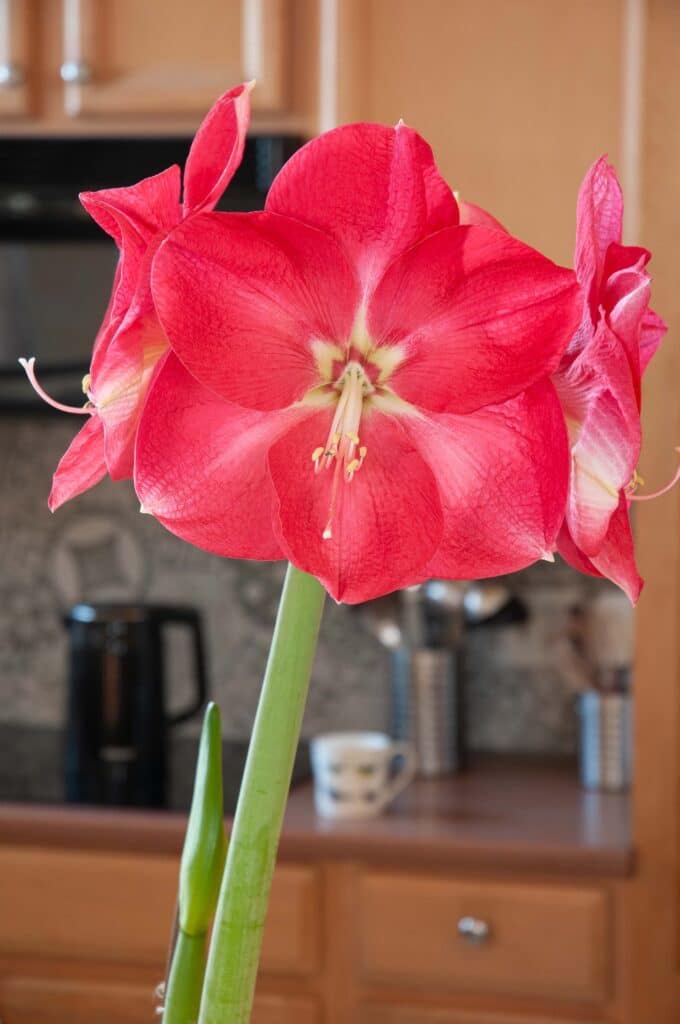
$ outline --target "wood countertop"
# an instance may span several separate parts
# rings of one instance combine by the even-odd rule
[[[280,859],[359,860],[376,864],[430,869],[463,868],[541,872],[563,876],[622,877],[634,872],[628,795],[584,792],[576,779],[574,769],[494,760],[455,778],[413,782],[382,817],[366,822],[327,822],[314,814],[311,783],[302,784],[291,792],[280,848]],[[66,805],[52,806],[5,803],[0,806],[0,843],[98,850],[179,854],[187,818],[183,814],[160,811],[114,810]]]

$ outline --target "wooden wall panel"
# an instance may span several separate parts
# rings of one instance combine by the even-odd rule
[[[679,959],[680,901],[680,487],[670,495],[638,507],[636,523],[637,547],[641,571],[646,581],[637,616],[638,631],[636,737],[636,783],[634,791],[634,824],[639,870],[634,890],[632,978],[633,1024],[675,1024],[680,1018],[680,963]],[[680,4],[675,0],[648,0],[646,7],[646,32],[642,151],[642,240],[653,252],[652,266],[654,306],[669,323],[669,335],[651,366],[644,385],[644,444],[640,470],[651,487],[665,482],[678,462],[672,447],[680,443],[680,305],[678,241],[680,237],[680,133],[677,126],[680,107]]]
[[[589,164],[605,150],[615,162],[620,152],[622,3],[614,0],[416,0],[366,0],[365,39],[355,39],[354,45],[365,48],[361,62],[367,78],[357,115],[393,124],[400,116],[430,140],[445,178],[468,198],[490,208],[509,229],[557,260],[572,262],[576,188]]]

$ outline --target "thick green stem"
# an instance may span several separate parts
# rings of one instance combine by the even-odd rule
[[[285,581],[229,845],[206,970],[199,1024],[248,1024],[251,1009],[272,876],[321,619],[325,593],[316,578],[289,566]]]

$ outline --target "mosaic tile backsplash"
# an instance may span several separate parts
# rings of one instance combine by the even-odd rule
[[[227,736],[238,738],[249,734],[284,570],[283,564],[226,561],[188,546],[165,531],[153,518],[141,514],[130,484],[106,481],[52,516],[45,507],[52,471],[80,423],[65,417],[12,417],[0,417],[0,721],[58,728],[63,723],[67,642],[60,615],[76,601],[133,600],[193,604],[203,612],[208,640],[208,664],[213,694],[220,704]],[[579,681],[569,657],[566,629],[570,611],[594,585],[562,565],[541,564],[512,578],[512,584],[530,607],[528,623],[471,633],[467,650],[469,743],[475,750],[562,754],[576,751],[574,687]],[[385,728],[389,719],[388,658],[355,609],[327,603],[303,732],[307,736],[327,729]],[[169,704],[182,704],[190,668],[189,655],[179,635],[173,636]],[[190,732],[198,727],[191,722],[182,728]]]

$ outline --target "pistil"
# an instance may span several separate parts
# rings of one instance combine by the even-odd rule
[[[53,399],[42,387],[38,381],[35,372],[35,357],[29,359],[21,358],[18,360],[25,372],[32,386],[39,396],[48,404],[54,408],[64,412],[83,415],[90,415],[96,412],[88,394],[88,400],[83,407],[70,406]],[[83,390],[86,395],[89,387],[89,373],[83,380]]]

